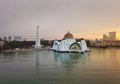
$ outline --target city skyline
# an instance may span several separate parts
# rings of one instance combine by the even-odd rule
[[[62,39],[65,33],[69,30],[74,36],[74,38],[83,38],[88,39],[102,38],[102,35],[112,31],[116,31],[117,36],[117,40],[118,38],[120,41],[120,10],[119,12],[120,4],[119,6],[120,2],[119,0],[76,0],[49,0],[30,0],[32,1],[27,0],[23,1],[17,0],[4,0],[6,1],[0,0],[0,13],[1,11],[0,20],[0,37],[9,36],[20,36],[34,40],[35,36],[36,30],[37,25],[39,25],[40,29],[39,28],[40,38],[51,39]]]

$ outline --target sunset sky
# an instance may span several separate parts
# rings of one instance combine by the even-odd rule
[[[34,39],[37,25],[39,25],[40,29],[39,27],[40,38],[49,39],[61,39],[68,30],[73,34],[75,38],[86,38],[93,39],[102,37],[102,34],[108,34],[108,32],[116,31],[117,33],[117,38],[119,38],[120,40],[120,0],[0,0],[0,37],[7,36],[21,36],[24,38]]]

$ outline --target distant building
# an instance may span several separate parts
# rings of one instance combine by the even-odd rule
[[[17,41],[22,41],[22,37],[20,36],[14,36],[14,40]]]
[[[103,41],[108,41],[109,39],[109,38],[105,33],[103,36]]]
[[[103,36],[103,40],[98,40],[98,39],[94,41],[90,41],[90,45],[94,47],[120,47],[120,41],[117,41],[116,38],[116,32],[114,30],[113,32],[109,32],[109,36],[108,37],[105,33]]]
[[[23,41],[33,41],[33,39],[27,38],[23,38]]]
[[[0,37],[0,47],[3,47],[4,43],[4,39],[3,41]]]
[[[28,41],[28,39],[27,38],[23,38],[23,41]]]
[[[113,32],[109,32],[109,41],[116,41],[116,32],[114,30]]]
[[[9,41],[8,42],[12,41],[12,36],[6,37],[7,36],[3,37],[4,42],[5,41]]]
[[[3,37],[3,40],[7,41],[7,37]]]
[[[9,43],[11,40],[12,42],[12,37],[10,35],[8,38]]]

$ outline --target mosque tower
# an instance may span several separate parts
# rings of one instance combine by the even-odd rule
[[[36,38],[35,43],[35,48],[41,48],[41,44],[39,36],[39,26],[37,26]]]

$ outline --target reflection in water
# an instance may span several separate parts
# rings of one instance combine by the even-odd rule
[[[54,57],[56,62],[60,62],[66,65],[67,66],[72,67],[74,64],[79,63],[86,63],[86,60],[89,54],[89,52],[83,53],[85,54],[77,53],[64,53],[54,52]]]
[[[31,56],[33,52],[28,51],[30,52],[28,52],[24,51],[26,52],[22,51],[24,52],[4,52],[0,53],[0,62],[9,63],[7,62],[12,62],[17,60],[18,61],[27,61],[29,55],[29,58],[32,58],[32,56]],[[24,59],[23,60],[23,58],[24,58]]]
[[[34,51],[20,52],[0,53],[0,84],[120,84],[120,49],[112,49],[114,48],[108,49],[94,49],[94,48],[90,50],[92,51],[83,54],[77,53],[61,53],[49,51]]]
[[[2,52],[4,53],[0,53],[0,60],[1,58],[0,62],[6,63],[14,61],[16,56],[18,53],[16,52]]]
[[[39,51],[35,51],[36,60],[35,58],[36,62],[35,65],[36,63],[36,76],[39,76],[39,53],[40,55]]]

